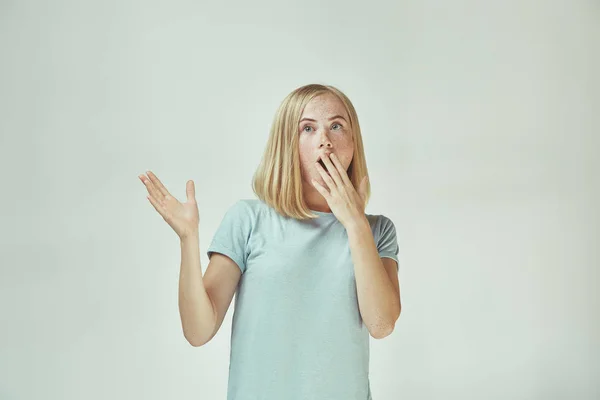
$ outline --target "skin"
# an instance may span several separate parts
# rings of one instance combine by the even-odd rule
[[[346,173],[353,159],[354,144],[348,116],[342,103],[334,95],[326,94],[313,99],[306,107],[298,127],[300,159],[305,199],[310,208],[315,211],[332,212],[347,230],[350,250],[354,266],[359,308],[362,318],[373,338],[381,339],[392,332],[401,310],[399,285],[395,261],[389,258],[380,258],[371,229],[364,213],[364,201],[366,193],[366,176],[356,191]],[[148,176],[140,175],[140,179],[148,189],[148,200],[182,239],[182,257],[180,279],[180,311],[186,339],[196,346],[202,345],[213,336],[220,325],[240,278],[240,270],[223,256],[223,265],[209,266],[203,279],[201,272],[198,243],[198,227],[199,219],[193,181],[188,181],[186,186],[187,202],[182,203],[173,197],[154,174],[148,170]],[[332,152],[332,157],[322,157],[328,171],[315,162],[327,151]],[[311,118],[316,121],[307,121],[303,118]],[[336,115],[343,117],[329,120]]]
[[[325,179],[320,172],[316,160],[327,151],[332,152],[337,158],[346,172],[350,165],[354,152],[354,143],[348,115],[342,102],[332,94],[327,93],[312,99],[305,107],[298,126],[299,142],[299,154],[303,184],[303,197],[311,210],[326,212],[333,212],[325,198],[313,184],[312,179],[326,188]],[[316,121],[304,120],[306,117]]]
[[[301,121],[306,115],[317,121],[300,122],[300,156],[303,169],[303,178],[310,181],[303,193],[310,209],[318,211],[332,212],[346,229],[355,275],[359,308],[361,316],[372,337],[379,339],[387,336],[393,331],[401,310],[399,285],[395,261],[389,258],[380,258],[371,228],[364,212],[365,206],[367,176],[355,189],[346,172],[353,158],[353,139],[347,126],[339,126],[336,119],[328,120],[337,114],[347,117],[342,103],[332,95],[325,95],[314,99],[306,106]],[[315,161],[327,150],[331,151],[332,155],[323,157],[326,169]]]

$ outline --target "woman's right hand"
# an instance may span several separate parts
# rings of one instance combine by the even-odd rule
[[[146,187],[149,194],[148,199],[157,211],[170,226],[174,229],[178,236],[182,239],[191,235],[198,235],[199,225],[199,216],[197,203],[195,197],[195,189],[193,180],[189,180],[186,185],[187,202],[183,203],[179,202],[175,197],[171,195],[157,177],[151,171],[147,171],[147,175],[139,175],[139,178]]]

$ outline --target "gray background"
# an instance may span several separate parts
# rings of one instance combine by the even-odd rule
[[[0,1],[1,212],[0,299],[0,399],[225,399],[232,306],[218,335],[206,347],[192,348],[183,337],[176,303],[180,253],[178,238],[145,198],[146,191],[136,175],[152,169],[178,199],[185,199],[185,180],[195,180],[200,212],[202,267],[208,265],[205,251],[226,209],[240,198],[253,198],[249,182],[262,154],[275,110],[285,95],[297,87],[311,82],[333,84],[345,92],[356,105],[362,127],[373,192],[367,213],[388,215],[396,224],[400,249],[400,278],[403,312],[391,337],[372,341],[371,378],[374,399],[600,399],[599,258],[599,63],[600,7],[598,1],[458,1],[396,2],[227,2],[222,4],[185,1]]]

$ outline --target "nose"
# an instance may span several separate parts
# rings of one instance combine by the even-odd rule
[[[324,146],[328,148],[332,148],[332,144],[327,134],[323,133],[321,136],[321,139],[319,148],[323,148]]]

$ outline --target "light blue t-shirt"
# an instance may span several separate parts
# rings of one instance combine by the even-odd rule
[[[369,377],[369,333],[360,316],[353,265],[346,230],[333,213],[317,212],[319,219],[304,221],[283,217],[260,199],[241,199],[228,209],[207,251],[208,257],[214,252],[222,253],[235,261],[242,272],[236,295],[233,315],[227,400],[372,400]],[[371,227],[380,257],[390,257],[398,263],[398,247],[394,224],[386,216],[366,214]]]

